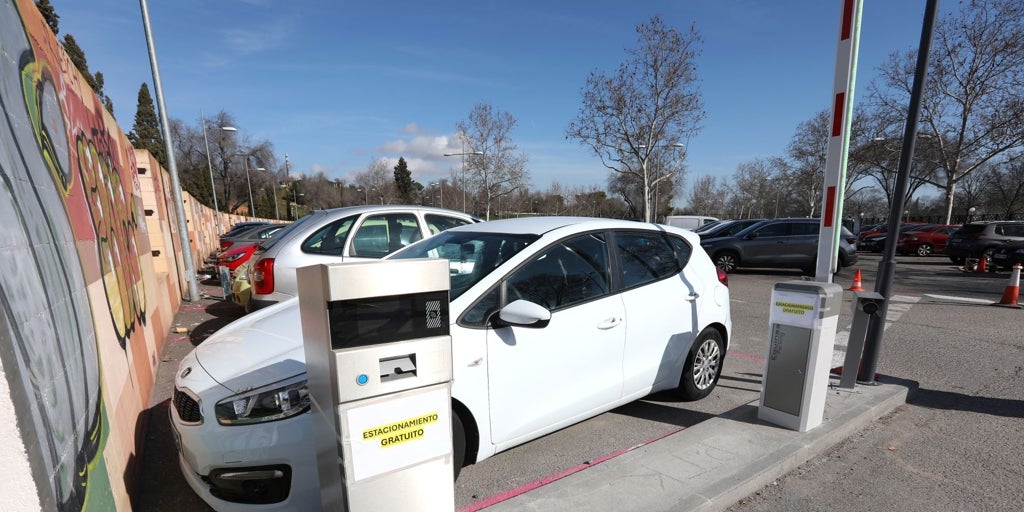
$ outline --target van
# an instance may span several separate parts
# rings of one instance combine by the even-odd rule
[[[719,219],[715,217],[690,215],[672,215],[666,217],[665,222],[666,225],[692,230],[694,230],[706,224],[718,221]]]

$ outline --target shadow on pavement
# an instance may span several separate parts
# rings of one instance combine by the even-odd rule
[[[1024,418],[1024,401],[1018,400],[966,395],[961,393],[923,389],[917,389],[906,402],[910,404],[933,409],[954,410],[1014,418]]]

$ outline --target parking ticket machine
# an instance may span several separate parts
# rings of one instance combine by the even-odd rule
[[[829,366],[833,353],[843,291],[842,286],[832,283],[790,281],[774,284],[770,312],[770,330],[766,353],[765,368],[757,418],[801,432],[806,432],[822,423],[829,380]]]
[[[450,390],[452,364],[449,325],[449,261],[442,259],[417,259],[307,266],[297,270],[299,300],[323,510],[371,511],[388,510],[454,510],[454,494]]]

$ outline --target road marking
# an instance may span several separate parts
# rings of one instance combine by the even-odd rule
[[[992,304],[995,302],[991,300],[960,297],[949,296],[930,294],[925,294],[926,297],[937,299],[978,304]]]
[[[887,329],[905,313],[910,310],[913,305],[920,301],[920,297],[898,295],[894,295],[889,299],[889,304],[887,309],[886,320],[883,331]],[[832,369],[844,365],[845,361],[846,350],[849,340],[850,334],[849,330],[837,331],[831,366]]]

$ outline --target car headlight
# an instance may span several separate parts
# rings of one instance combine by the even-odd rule
[[[278,383],[262,388],[245,392],[220,401],[216,404],[215,409],[218,422],[223,425],[243,425],[280,420],[301,414],[310,409],[310,402],[307,379],[282,386]]]
[[[246,254],[244,253],[239,252],[226,257],[221,258],[220,261],[223,262],[232,262],[237,260],[241,258]]]

